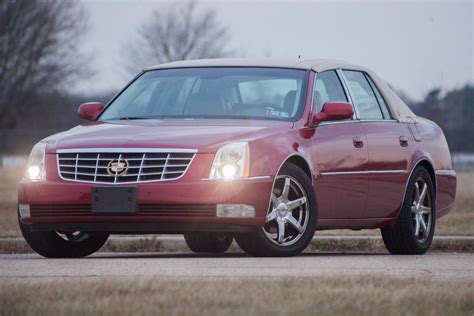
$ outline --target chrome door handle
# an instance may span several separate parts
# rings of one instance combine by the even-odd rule
[[[363,139],[360,137],[354,137],[353,140],[354,147],[358,148],[362,148],[364,145]]]
[[[405,147],[407,147],[409,145],[408,138],[404,136],[400,136],[399,140],[400,144],[400,146]]]

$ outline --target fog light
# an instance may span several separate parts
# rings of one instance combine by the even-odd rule
[[[238,204],[218,204],[217,207],[217,211],[216,213],[217,217],[255,217],[255,210],[254,206],[250,205]]]
[[[30,206],[27,204],[19,204],[19,208],[20,218],[30,217]]]

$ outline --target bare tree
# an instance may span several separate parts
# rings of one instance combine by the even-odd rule
[[[136,73],[145,67],[155,64],[180,60],[224,57],[228,55],[226,48],[228,38],[226,28],[220,25],[216,17],[215,11],[211,9],[198,9],[194,1],[176,3],[165,9],[160,9],[153,12],[150,20],[139,28],[136,43],[127,43],[125,50],[127,51],[126,70],[132,73]]]
[[[0,129],[13,128],[18,117],[25,115],[30,108],[35,105],[35,100],[38,95],[53,92],[65,87],[82,72],[85,66],[80,64],[81,60],[78,50],[78,38],[84,31],[87,24],[85,12],[77,1],[31,0],[0,0]]]

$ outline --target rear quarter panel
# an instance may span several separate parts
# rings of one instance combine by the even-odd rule
[[[434,169],[435,177],[435,182],[437,194],[436,205],[437,217],[443,216],[451,210],[455,202],[457,181],[455,172],[453,169],[451,156],[448,144],[444,135],[440,127],[430,120],[419,118],[418,122],[414,125],[414,132],[419,140],[417,143],[417,149],[412,162],[413,165],[421,159],[425,158],[431,163]]]

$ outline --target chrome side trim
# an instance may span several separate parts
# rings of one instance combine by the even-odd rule
[[[358,120],[361,122],[369,122],[367,123],[374,122],[383,122],[392,123],[396,123],[400,122],[398,120],[390,119],[378,119],[380,120],[374,119],[368,119],[366,120]]]
[[[360,121],[356,120],[346,120],[342,121],[327,121],[319,123],[318,126],[332,125],[341,124],[356,123],[360,123]]]
[[[401,121],[395,120],[389,119],[391,120],[361,120],[355,119],[357,120],[353,120],[333,121],[327,121],[319,123],[318,126],[319,126],[338,124],[358,123],[370,123],[374,122],[387,123],[402,123]]]
[[[316,78],[318,74],[317,72],[313,70],[314,72],[313,82],[312,91],[309,115],[308,119],[308,123],[311,124],[311,121],[314,109],[314,98],[315,90]]]
[[[167,148],[79,148],[77,149],[59,149],[56,151],[58,154],[65,153],[141,153],[145,152],[150,153],[196,153],[199,151],[195,149],[189,149]]]
[[[348,85],[347,80],[342,70],[343,69],[336,69],[336,72],[339,77],[339,81],[340,80],[346,95],[354,110],[354,115],[353,119],[357,119],[356,120],[360,118],[360,115],[358,110],[354,102],[353,96],[352,95],[352,91],[350,90],[350,86]]]
[[[407,171],[405,170],[372,170],[368,172],[372,174],[385,173],[407,173]]]
[[[346,175],[365,174],[394,174],[405,173],[408,171],[402,170],[369,170],[365,171],[357,171],[337,172],[320,172],[321,176],[332,175]]]
[[[395,120],[345,120],[341,121],[327,121],[319,123],[318,126],[319,126],[338,124],[358,123],[369,123],[373,122],[396,123],[400,123],[399,121]]]
[[[253,177],[240,178],[230,179],[213,179],[205,178],[201,179],[201,181],[205,181],[222,182],[231,182],[245,180],[257,180],[266,179],[270,179],[270,176],[255,176]]]
[[[454,171],[456,170],[451,169],[437,169],[439,170],[435,170],[435,175],[451,175],[456,172]]]

